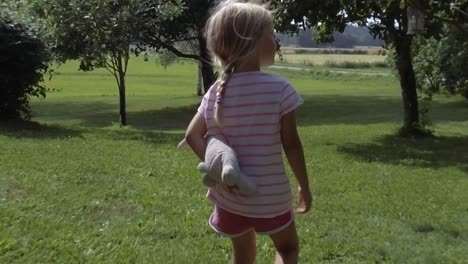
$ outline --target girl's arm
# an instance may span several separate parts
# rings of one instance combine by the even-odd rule
[[[205,134],[207,133],[207,129],[205,119],[199,112],[193,118],[189,125],[185,135],[185,139],[188,144],[192,149],[197,156],[203,161],[205,156],[206,144]]]
[[[283,148],[289,163],[298,182],[299,186],[299,195],[300,205],[299,212],[304,213],[310,210],[312,199],[307,172],[302,144],[297,131],[295,111],[291,111],[283,116],[281,120],[281,136]]]

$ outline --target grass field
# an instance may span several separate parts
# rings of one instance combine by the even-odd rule
[[[165,70],[135,58],[130,64],[128,80],[128,107],[130,128],[119,128],[117,89],[112,78],[103,71],[81,73],[76,71],[77,65],[70,63],[58,68],[58,74],[46,85],[59,91],[48,94],[47,99],[33,101],[34,123],[0,123],[0,263],[227,263],[229,259],[229,242],[214,235],[206,223],[211,209],[196,169],[197,161],[192,153],[174,149],[201,98],[195,96],[196,68],[191,64],[176,65]],[[402,139],[394,136],[402,120],[400,94],[395,77],[273,70],[289,79],[306,101],[299,111],[299,129],[303,142],[315,198],[313,212],[296,218],[302,246],[300,263],[468,263],[468,104],[460,98],[437,97],[430,111],[437,137],[420,140]],[[269,240],[261,237],[258,242],[258,263],[271,263],[274,252]]]

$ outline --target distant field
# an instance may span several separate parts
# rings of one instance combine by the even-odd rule
[[[384,63],[387,56],[372,55],[350,54],[287,54],[283,54],[283,61],[281,61],[277,55],[276,59],[277,63],[300,64],[311,64],[321,66],[319,65],[324,65],[328,62],[335,63],[342,63],[346,62],[359,63]]]
[[[335,53],[340,54],[365,54],[376,55],[385,50],[381,47],[379,47],[357,46],[353,48],[310,48],[302,47],[286,46],[282,46],[281,49],[283,53],[312,53],[316,54],[318,53],[331,54]]]

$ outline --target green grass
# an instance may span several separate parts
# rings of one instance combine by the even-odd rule
[[[131,62],[128,80],[128,96],[129,128],[120,128],[114,123],[118,121],[117,91],[112,78],[103,72],[78,73],[76,64],[67,64],[58,69],[59,73],[47,85],[61,91],[49,94],[47,99],[33,101],[34,123],[0,123],[0,263],[228,263],[230,242],[215,236],[206,223],[211,209],[196,169],[197,161],[192,153],[175,149],[200,99],[195,96],[196,68],[193,64],[176,65],[165,70],[138,59]],[[464,99],[437,97],[430,111],[437,137],[420,140],[402,139],[394,136],[402,121],[400,94],[396,80],[391,77],[273,70],[291,80],[306,101],[299,111],[299,128],[315,195],[314,209],[310,214],[296,217],[302,246],[301,263],[467,263],[468,233],[468,105]],[[260,238],[258,242],[258,263],[272,263],[273,249],[268,239]]]

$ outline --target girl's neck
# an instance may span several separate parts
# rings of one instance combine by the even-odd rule
[[[260,71],[260,66],[258,62],[257,63],[252,61],[247,61],[243,63],[241,63],[234,69],[234,73],[249,72],[256,71]]]

